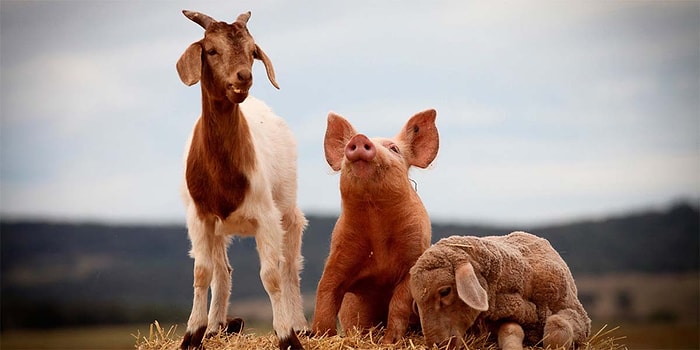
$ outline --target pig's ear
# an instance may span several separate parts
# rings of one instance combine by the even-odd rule
[[[331,111],[328,115],[327,128],[324,141],[324,146],[325,156],[328,163],[334,171],[339,171],[344,157],[344,150],[347,143],[356,133],[356,132],[352,125],[345,119],[341,116]]]
[[[397,137],[410,147],[409,164],[422,168],[427,168],[435,158],[438,152],[439,144],[439,136],[437,128],[435,124],[436,112],[433,108],[418,113],[411,117]]]
[[[455,277],[458,294],[461,300],[465,302],[469,306],[480,311],[488,311],[488,296],[486,291],[480,284],[471,263],[468,262],[461,265],[455,270]]]

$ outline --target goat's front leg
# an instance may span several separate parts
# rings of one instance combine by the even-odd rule
[[[181,344],[181,349],[195,349],[200,347],[207,328],[207,308],[208,290],[212,280],[213,268],[213,264],[209,253],[211,249],[211,239],[213,236],[213,222],[200,221],[196,216],[194,206],[191,206],[188,211],[188,234],[191,240],[192,248],[189,255],[194,259],[194,293],[192,309],[188,322],[186,331]]]
[[[388,344],[392,344],[396,342],[404,336],[407,330],[412,310],[412,304],[413,300],[410,292],[409,281],[410,279],[408,273],[405,278],[395,287],[394,292],[389,304],[387,328],[381,343]]]
[[[231,288],[231,275],[232,269],[230,266],[227,254],[227,248],[230,241],[230,237],[217,235],[211,238],[211,259],[213,266],[213,277],[211,283],[211,295],[212,297],[209,311],[208,324],[208,335],[216,334],[220,329],[228,329],[227,320],[227,313]]]
[[[304,349],[293,329],[292,311],[285,308],[286,304],[282,300],[282,294],[281,285],[282,281],[280,267],[284,258],[282,252],[283,232],[280,220],[274,220],[275,217],[279,218],[277,209],[272,209],[266,212],[266,218],[259,219],[259,229],[256,235],[256,243],[261,265],[260,274],[261,280],[265,289],[269,296],[271,302],[273,314],[273,327],[278,336],[280,349]]]

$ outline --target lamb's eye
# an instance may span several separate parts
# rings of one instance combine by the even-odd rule
[[[445,297],[449,295],[451,292],[451,287],[447,286],[449,287],[444,287],[439,290],[439,294],[441,297]]]
[[[393,144],[389,146],[389,149],[393,152],[397,154],[400,154],[400,151],[398,146],[394,144]]]

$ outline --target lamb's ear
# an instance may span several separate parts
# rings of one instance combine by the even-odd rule
[[[200,79],[202,62],[201,61],[201,54],[202,50],[200,42],[195,42],[188,47],[177,62],[176,67],[181,80],[185,84],[189,86],[197,83]]]
[[[456,284],[459,297],[469,306],[480,311],[488,311],[488,296],[486,291],[480,284],[471,263],[468,262],[456,268],[455,274]]]
[[[410,146],[410,152],[408,161],[412,165],[422,168],[427,168],[437,155],[439,146],[439,136],[437,128],[435,124],[436,112],[433,108],[417,113],[409,119],[397,137]]]
[[[327,128],[324,140],[324,146],[325,156],[328,163],[334,171],[338,171],[341,169],[342,161],[344,157],[344,150],[347,143],[357,132],[349,122],[341,116],[331,111],[328,115]]]

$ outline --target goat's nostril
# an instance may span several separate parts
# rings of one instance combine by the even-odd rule
[[[252,75],[251,71],[247,69],[244,69],[237,72],[237,78],[243,81],[247,81],[251,80],[252,76]]]

